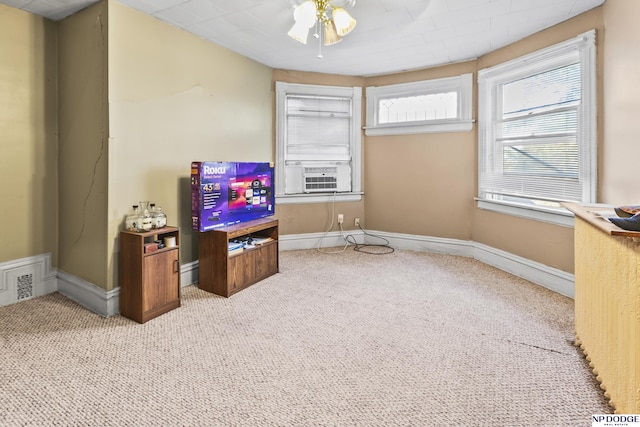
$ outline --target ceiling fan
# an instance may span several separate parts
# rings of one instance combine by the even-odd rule
[[[294,24],[287,34],[295,40],[306,45],[310,29],[314,27],[313,37],[317,39],[319,48],[317,57],[322,60],[322,45],[328,46],[335,44],[341,41],[343,37],[353,30],[356,25],[356,21],[347,11],[344,7],[352,7],[356,5],[356,0],[289,0],[290,4],[294,7],[293,16],[294,20]]]

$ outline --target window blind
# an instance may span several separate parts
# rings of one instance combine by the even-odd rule
[[[350,160],[351,110],[351,98],[333,97],[309,96],[291,94],[287,95],[286,102],[286,161],[323,160]]]

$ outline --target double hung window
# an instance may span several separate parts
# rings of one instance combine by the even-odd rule
[[[563,224],[569,223],[568,214],[559,204],[565,201],[588,203],[595,201],[596,169],[595,46],[595,32],[591,31],[568,41],[518,59],[479,72],[479,179],[478,198],[480,207]]]
[[[276,82],[277,122],[276,132],[277,146],[276,178],[277,182],[276,193],[280,203],[303,203],[328,200],[334,197],[339,200],[360,200],[361,152],[360,146],[361,134],[361,99],[362,89],[358,87],[342,87],[295,84]]]

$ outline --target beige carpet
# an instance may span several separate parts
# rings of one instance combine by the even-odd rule
[[[141,325],[119,316],[103,319],[57,293],[0,309],[0,426],[562,426],[590,426],[590,414],[612,412],[579,350],[573,346],[573,301],[473,260],[445,255],[400,251],[387,255],[371,255],[350,251],[333,256],[311,250],[281,252],[280,273],[227,299],[188,286],[182,290],[182,307]]]

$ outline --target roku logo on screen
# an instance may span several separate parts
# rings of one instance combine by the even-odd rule
[[[213,167],[205,165],[204,167],[203,165],[203,171],[205,175],[219,175],[226,174],[226,167]]]

